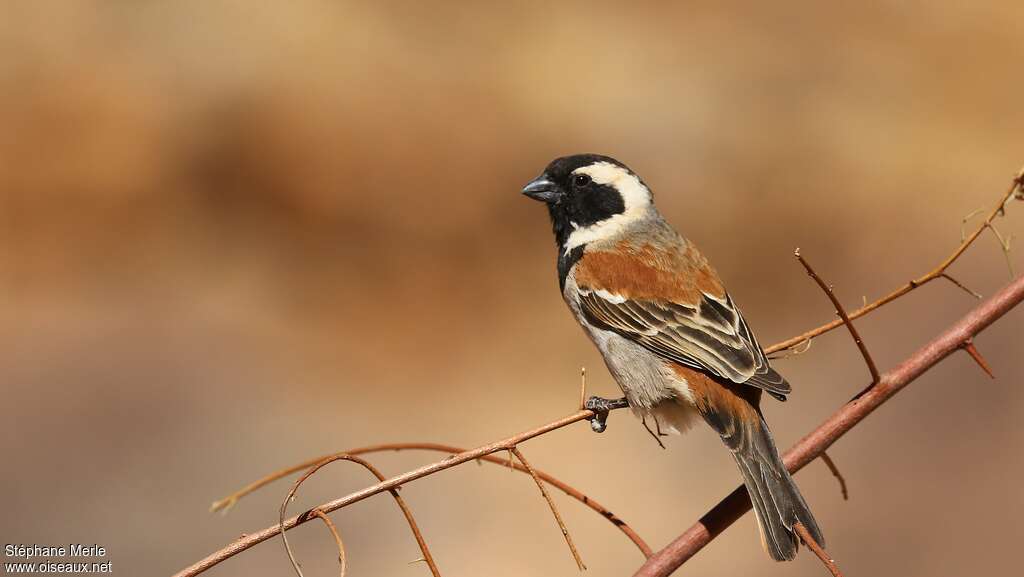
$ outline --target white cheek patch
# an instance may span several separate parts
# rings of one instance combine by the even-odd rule
[[[579,168],[571,173],[575,175],[584,174],[589,176],[595,183],[603,185],[611,185],[619,191],[623,198],[626,213],[635,208],[648,207],[651,203],[651,194],[648,188],[641,182],[639,178],[624,168],[608,162],[598,162],[588,166]]]
[[[566,254],[576,247],[595,241],[612,238],[627,225],[643,218],[652,204],[652,197],[649,189],[633,174],[626,169],[609,162],[602,161],[574,170],[573,175],[586,174],[597,184],[613,186],[623,197],[624,212],[585,227],[579,227],[574,224],[574,230],[568,237],[565,247]]]

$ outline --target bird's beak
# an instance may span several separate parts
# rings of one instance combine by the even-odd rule
[[[558,202],[562,196],[558,186],[548,178],[547,174],[543,174],[526,185],[522,190],[523,194],[533,199],[550,204],[554,204]]]

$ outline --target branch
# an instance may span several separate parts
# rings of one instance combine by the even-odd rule
[[[825,463],[839,483],[843,500],[849,500],[849,495],[846,480],[836,465],[827,452],[822,451],[821,456],[821,460]]]
[[[568,484],[542,470],[534,469],[535,473],[545,482],[585,505],[606,519],[626,535],[637,547],[646,558],[653,553],[648,544],[634,531],[632,527],[594,499]],[[270,474],[246,486],[242,489],[214,503],[211,507],[212,511],[226,511],[247,495],[275,481],[319,463],[331,455],[325,455]],[[466,449],[435,443],[395,443],[374,445],[352,449],[344,452],[350,455],[360,455],[391,451],[412,450],[424,450],[455,454],[465,453]],[[522,473],[529,473],[522,464],[504,460],[493,455],[483,455],[480,460],[511,468]]]
[[[813,537],[802,523],[796,522],[793,528],[800,538],[808,547],[822,562],[832,575],[834,577],[844,577],[835,562],[814,539]]]
[[[995,208],[975,231],[964,240],[953,253],[932,270],[916,279],[912,280],[883,297],[849,314],[849,319],[856,319],[938,278],[946,278],[958,286],[967,290],[964,286],[951,278],[946,271],[986,229],[990,227],[995,218],[1004,214],[1007,203],[1013,198],[1024,195],[1024,168],[1013,179],[1009,188],[997,204]],[[766,348],[764,353],[769,354],[787,349],[834,329],[843,324],[843,319],[838,319]]]
[[[802,256],[798,247],[793,254],[805,269],[807,273],[818,285],[824,292],[835,307],[836,313],[847,327],[853,340],[860,351],[868,368],[872,378],[872,384],[877,383],[880,377],[876,364],[867,349],[861,337],[844,308],[834,293],[832,286],[825,283],[806,260]]]
[[[501,451],[507,451],[519,444],[533,438],[583,420],[592,418],[596,415],[591,410],[582,410],[533,429],[519,433],[502,440],[451,456],[441,461],[435,462],[401,474],[356,492],[328,502],[316,508],[326,513],[331,512],[385,491],[389,491],[405,484],[467,462]],[[192,577],[229,558],[277,535],[283,530],[289,530],[308,521],[312,516],[299,515],[257,532],[238,538],[234,542],[175,574],[174,577]]]
[[[586,567],[554,502],[545,488],[540,478],[521,452],[517,447],[512,447],[509,451],[514,455],[527,471],[533,479],[547,503],[556,520],[579,570],[585,571]]]
[[[326,514],[319,510],[314,510],[313,514],[322,520],[332,535],[338,549],[339,572],[340,577],[345,577],[347,570],[347,558],[344,545],[336,526]]]
[[[891,370],[882,375],[878,383],[859,397],[846,404],[786,453],[784,460],[788,470],[794,473],[819,456],[841,437],[899,391],[965,344],[1024,299],[1024,277],[1020,277],[969,312],[956,323]],[[636,572],[634,577],[662,577],[670,574],[722,532],[750,508],[749,498],[744,487],[739,487],[701,518],[701,520],[663,549],[655,554]]]
[[[310,477],[323,467],[336,461],[343,460],[358,464],[370,471],[379,480],[384,482],[385,478],[379,470],[367,461],[359,457],[344,453],[339,453],[322,460],[296,480],[280,507],[279,512],[279,529],[284,525],[287,506],[293,499],[299,487]],[[437,567],[427,545],[409,508],[397,490],[391,488],[390,492],[406,519],[423,556],[431,571],[433,577],[441,577]],[[326,510],[322,507],[315,507],[298,516],[300,523],[315,517],[320,517],[325,520],[338,542],[339,550],[343,552],[339,536],[326,516]],[[299,577],[304,576],[289,544],[287,536],[283,530],[279,530],[289,559]]]

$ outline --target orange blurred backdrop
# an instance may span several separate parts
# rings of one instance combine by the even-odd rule
[[[0,438],[3,543],[100,543],[120,575],[169,575],[237,537],[275,523],[286,482],[246,499],[226,517],[208,514],[207,504],[262,474],[312,456],[372,443],[419,440],[474,446],[567,414],[577,405],[579,367],[588,367],[591,392],[612,396],[616,386],[559,298],[548,215],[518,192],[554,156],[583,151],[610,154],[629,164],[652,186],[662,212],[710,256],[765,345],[830,320],[833,309],[791,257],[797,245],[852,309],[933,267],[958,244],[964,215],[993,204],[1024,161],[1022,3],[1008,0],[974,5],[955,2],[881,2],[866,4],[715,2],[670,3],[80,2],[5,3],[0,18]],[[1020,310],[999,321],[976,341],[1000,378],[991,382],[962,354],[944,361],[830,450],[851,486],[848,503],[822,463],[796,476],[847,575],[950,575],[1008,573],[1021,536],[1024,397]],[[581,488],[618,514],[655,546],[662,547],[740,482],[719,440],[702,428],[659,449],[634,419],[618,413],[600,437],[582,423],[521,446],[533,464]],[[489,465],[460,467],[404,488],[445,577],[578,574],[548,511],[529,478]],[[775,364],[795,386],[790,402],[765,404],[781,448],[791,444],[867,383],[868,373],[848,336],[838,331],[816,339],[807,353]],[[934,283],[862,320],[861,331],[881,368],[891,367],[976,303],[950,284]],[[380,496],[333,515],[348,546],[351,575],[423,576],[428,574],[393,502]],[[807,553],[788,565],[768,560],[749,514],[679,571],[686,575],[822,575],[821,565]],[[629,575],[643,558],[609,523],[561,495],[555,495],[592,576]],[[959,280],[987,296],[1009,279],[1007,261],[987,234],[951,270]],[[338,463],[303,487],[295,511],[369,484],[366,472]],[[291,572],[281,544],[272,540],[214,569],[210,575],[285,575]],[[291,534],[308,576],[336,573],[334,545],[322,527],[309,525]],[[405,451],[372,458],[389,475],[439,457]],[[1024,204],[1018,203],[998,225],[1003,234],[1024,234]]]

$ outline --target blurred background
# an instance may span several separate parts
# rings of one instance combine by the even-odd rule
[[[206,512],[211,501],[270,471],[321,454],[378,442],[429,441],[472,447],[568,414],[577,406],[580,366],[589,368],[590,392],[614,397],[616,387],[559,297],[548,215],[518,192],[554,156],[586,151],[614,155],[649,182],[664,215],[707,252],[766,346],[832,319],[832,308],[791,256],[798,245],[851,309],[932,268],[959,243],[963,216],[994,203],[1024,161],[1022,3],[1011,0],[979,4],[893,1],[842,7],[812,2],[564,3],[461,4],[401,2],[5,2],[0,23],[0,449],[3,543],[100,543],[120,575],[168,575],[245,533],[273,524],[288,482],[251,496],[225,517]],[[943,362],[829,450],[851,485],[849,503],[820,461],[796,476],[846,574],[957,575],[1009,571],[1024,530],[1021,331],[1024,312],[1017,309],[976,341],[1000,378],[991,382],[961,353]],[[717,438],[702,428],[659,449],[635,419],[617,413],[601,437],[579,424],[521,446],[534,465],[581,488],[622,517],[655,547],[663,546],[738,484],[740,476]],[[463,466],[403,489],[445,576],[576,575],[576,568],[536,487],[524,476],[489,465]],[[816,339],[807,354],[776,362],[796,388],[788,404],[765,402],[780,448],[788,447],[869,381],[849,336],[838,331]],[[949,283],[933,283],[858,323],[881,368],[890,368],[977,302]],[[428,576],[395,504],[378,496],[333,515],[348,545],[351,575]],[[818,561],[806,553],[790,564],[774,564],[763,551],[749,514],[679,571],[687,575],[822,575]],[[614,527],[574,501],[555,494],[592,576],[629,575],[643,558]],[[988,233],[950,271],[987,296],[1009,280],[1007,261]],[[304,486],[293,511],[360,488],[372,481],[364,471],[339,463]],[[291,572],[280,541],[271,541],[217,567],[210,575],[287,575]],[[291,533],[308,575],[336,574],[332,541],[320,525]],[[440,455],[405,452],[372,458],[389,475],[435,460]],[[1006,234],[1024,234],[1024,204],[1017,203],[997,225]]]

